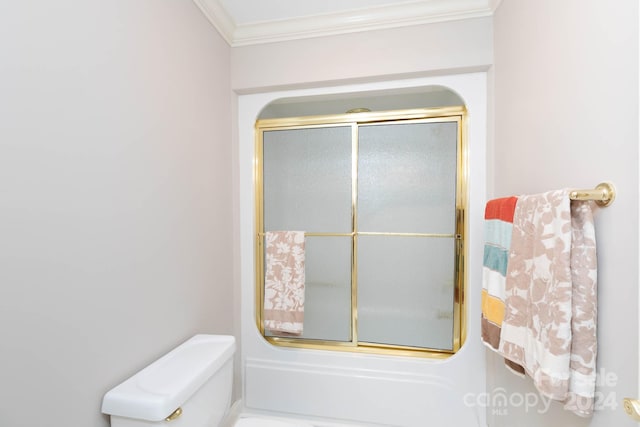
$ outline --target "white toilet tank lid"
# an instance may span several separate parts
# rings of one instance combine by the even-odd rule
[[[111,415],[153,421],[159,421],[164,419],[185,402],[217,371],[231,358],[235,350],[235,340],[233,336],[215,335],[196,335],[122,383],[107,392],[103,399],[102,412]]]

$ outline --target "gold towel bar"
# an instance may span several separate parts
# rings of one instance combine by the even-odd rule
[[[615,198],[616,192],[614,185],[608,182],[604,182],[597,185],[595,189],[591,190],[574,190],[570,192],[570,200],[594,200],[599,206],[604,207],[611,205]]]

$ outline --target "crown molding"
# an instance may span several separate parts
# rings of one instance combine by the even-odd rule
[[[229,44],[233,47],[259,44],[372,30],[376,30],[488,16],[492,15],[500,0],[426,0],[409,3],[374,7],[335,13],[237,25],[217,0],[193,0]]]
[[[233,46],[234,42],[234,34],[236,30],[236,25],[233,19],[217,0],[193,0],[203,13],[229,45]]]

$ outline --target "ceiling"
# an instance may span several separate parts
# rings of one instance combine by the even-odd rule
[[[239,46],[355,32],[479,17],[491,15],[501,0],[306,0],[193,0],[220,33],[231,46]]]

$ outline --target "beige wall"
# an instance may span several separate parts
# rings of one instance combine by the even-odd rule
[[[288,88],[309,87],[348,82],[370,81],[377,79],[390,79],[469,70],[485,70],[492,62],[492,26],[491,17],[481,18],[366,32],[232,48],[232,88],[239,93]]]
[[[613,206],[596,211],[596,221],[599,257],[599,370],[617,375],[618,379],[598,388],[604,398],[613,395],[613,402],[619,405],[623,397],[637,396],[638,360],[638,58],[638,4],[636,0],[620,0],[613,3],[597,0],[541,0],[535,1],[503,0],[494,18],[495,90],[495,128],[493,196],[538,192],[560,187],[591,188],[604,179],[614,182],[619,192]],[[507,407],[507,414],[489,408],[488,417],[491,426],[634,426],[620,407],[614,410],[603,400],[604,408],[590,420],[581,419],[554,405],[547,414],[538,414],[536,408],[526,413],[523,407]],[[534,391],[527,380],[520,379],[505,370],[500,360],[491,354],[488,363],[488,392],[497,391],[503,386],[509,393],[528,393]]]
[[[108,389],[195,333],[228,333],[232,331],[231,104],[229,74],[230,50],[192,2],[145,0],[60,0],[53,2],[3,2],[0,8],[0,289],[0,425],[8,427],[59,426],[108,426],[107,418],[100,414],[101,397]]]

